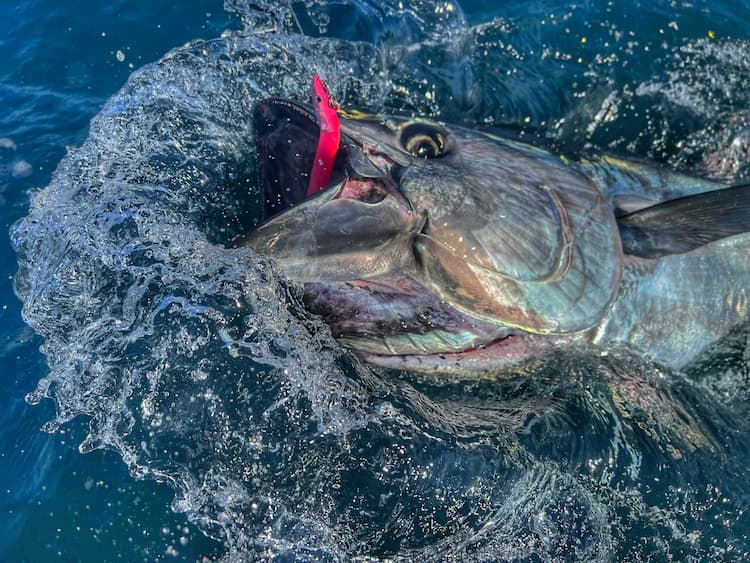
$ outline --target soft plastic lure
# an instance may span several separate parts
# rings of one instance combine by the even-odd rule
[[[340,126],[337,114],[338,105],[320,78],[316,74],[313,78],[312,90],[313,106],[320,129],[320,133],[314,161],[310,174],[307,195],[312,196],[325,188],[329,183],[340,139]]]

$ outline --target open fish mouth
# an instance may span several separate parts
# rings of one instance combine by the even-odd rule
[[[257,156],[257,165],[263,197],[263,219],[267,220],[308,199],[308,185],[311,171],[314,163],[316,147],[320,133],[320,128],[313,113],[304,106],[282,99],[269,99],[256,104],[253,114],[253,122]],[[342,185],[347,178],[346,165],[348,158],[348,150],[345,144],[340,143],[334,162],[332,174],[326,189],[336,185]]]
[[[257,103],[254,109],[253,124],[257,156],[257,166],[263,197],[263,220],[267,221],[289,209],[309,200],[318,194],[309,194],[309,182],[312,168],[315,164],[316,150],[321,131],[315,115],[308,107],[285,99],[271,98]],[[399,165],[385,155],[364,154],[361,142],[345,134],[340,139],[331,172],[330,179],[321,192],[335,191],[330,197],[355,199],[361,202],[373,204],[381,202],[389,193],[399,198],[402,204],[409,206],[408,201],[398,192],[392,173]]]
[[[320,130],[313,113],[307,107],[287,100],[270,99],[257,103],[254,113],[254,128],[260,181],[263,199],[263,223],[236,243],[249,245],[262,254],[274,259],[289,278],[304,283],[362,279],[371,279],[394,268],[393,257],[404,255],[412,237],[424,224],[424,217],[415,213],[409,201],[399,189],[394,174],[399,164],[386,154],[364,146],[363,142],[343,132],[333,161],[329,182],[311,194],[309,186]]]

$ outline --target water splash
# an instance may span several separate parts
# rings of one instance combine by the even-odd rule
[[[49,187],[35,194],[29,214],[11,230],[20,265],[15,289],[24,302],[24,318],[42,337],[50,371],[28,400],[53,399],[57,410],[50,432],[80,415],[89,418],[89,432],[79,449],[110,448],[118,452],[134,477],[163,480],[175,490],[174,508],[225,545],[228,559],[283,558],[342,560],[355,556],[429,560],[460,559],[594,559],[715,554],[714,539],[741,556],[748,524],[744,509],[747,422],[714,390],[739,388],[737,372],[699,372],[690,379],[626,357],[600,358],[585,352],[549,359],[516,378],[478,381],[414,379],[406,374],[371,372],[337,347],[326,326],[302,309],[299,288],[289,285],[263,257],[224,244],[259,220],[250,117],[254,101],[270,95],[306,100],[312,72],[321,74],[343,105],[456,116],[463,122],[482,122],[487,92],[482,60],[470,39],[485,32],[468,26],[454,3],[290,2],[277,9],[269,3],[232,1],[227,6],[241,16],[245,28],[209,41],[195,41],[136,72],[93,121],[88,140],[62,161]],[[540,95],[534,102],[540,123],[566,112],[570,105],[547,104]],[[729,523],[707,535],[705,522],[718,518]],[[358,42],[351,35],[367,23],[371,33]],[[521,80],[527,94],[534,90],[528,80]]]

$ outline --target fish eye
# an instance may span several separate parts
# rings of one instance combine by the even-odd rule
[[[446,148],[445,137],[442,131],[436,127],[422,123],[416,123],[406,126],[401,134],[401,142],[404,150],[414,157],[430,159],[439,158],[446,154]]]

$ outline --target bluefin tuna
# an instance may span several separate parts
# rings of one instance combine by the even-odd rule
[[[419,118],[386,117],[339,110],[341,136],[329,182],[323,190],[308,196],[308,186],[319,134],[315,113],[305,105],[282,99],[267,99],[256,104],[253,124],[264,204],[264,222],[239,242],[274,260],[289,278],[303,284],[305,305],[327,322],[338,341],[368,363],[392,368],[437,373],[494,371],[548,354],[552,349],[569,346],[625,347],[675,369],[687,365],[710,344],[747,319],[747,294],[750,276],[750,186],[727,186],[643,163],[602,156],[567,157],[511,139]]]

